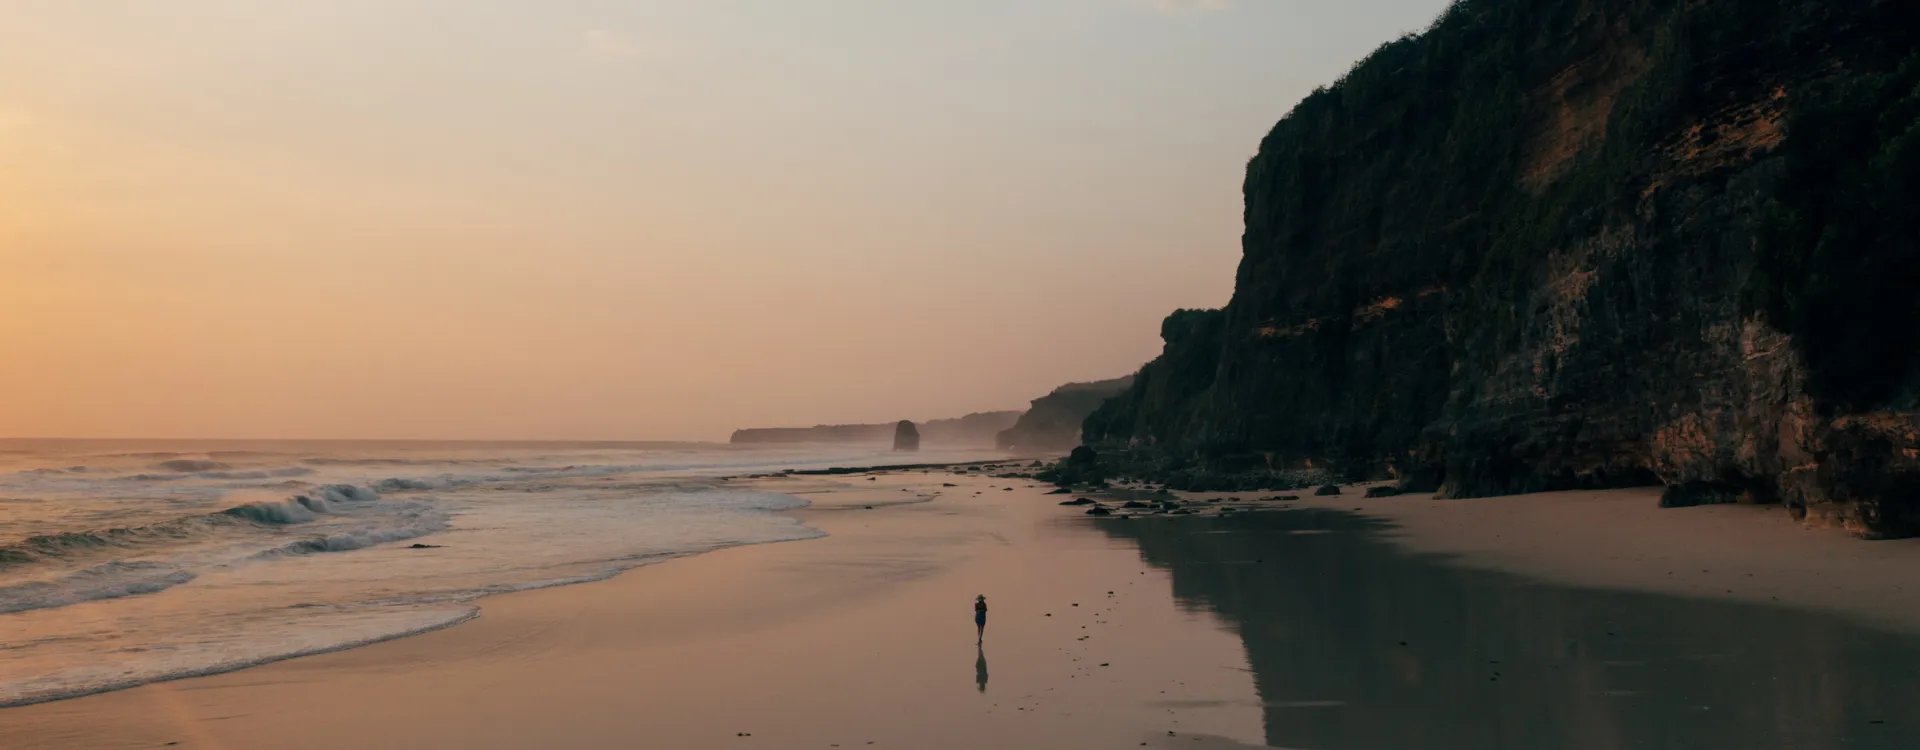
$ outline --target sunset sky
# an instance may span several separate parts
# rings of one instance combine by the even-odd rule
[[[1241,172],[1261,137],[1298,99],[1389,38],[1426,26],[1445,0],[737,0],[532,2],[528,0],[9,0],[0,14],[0,436],[723,439],[733,427],[941,417],[1018,406],[1063,382],[1125,375],[1158,352],[1158,322],[1170,309],[1224,304],[1239,254]]]

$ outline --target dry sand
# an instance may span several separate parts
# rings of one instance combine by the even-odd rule
[[[1734,505],[1660,509],[1658,488],[1560,492],[1468,500],[1444,500],[1411,496],[1360,498],[1361,488],[1349,487],[1343,496],[1303,498],[1303,505],[1360,513],[1392,523],[1390,538],[1408,550],[1442,556],[1450,563],[1509,572],[1566,584],[1819,609],[1901,632],[1920,634],[1920,539],[1862,541],[1836,529],[1805,526],[1790,519],[1780,506]]]
[[[487,598],[478,619],[454,628],[359,649],[0,713],[1,748],[866,748],[1256,748],[1277,736],[1374,737],[1345,747],[1398,747],[1425,732],[1423,713],[1375,714],[1309,693],[1289,705],[1260,699],[1289,690],[1285,669],[1254,674],[1247,649],[1259,638],[1266,658],[1319,674],[1328,668],[1273,649],[1288,642],[1279,625],[1311,615],[1283,600],[1284,618],[1228,620],[1190,588],[1205,575],[1227,591],[1254,591],[1283,572],[1188,561],[1183,592],[1162,558],[1149,565],[1133,541],[1096,525],[1028,481],[910,472],[755,480],[815,503],[797,515],[831,535],[817,540],[729,549],[634,570],[609,581]],[[1801,529],[1776,512],[1744,506],[1659,510],[1645,491],[1570,493],[1471,501],[1360,497],[1304,499],[1297,505],[1359,512],[1392,522],[1392,540],[1416,552],[1571,584],[1734,599],[1830,610],[1905,632],[1920,632],[1920,604],[1914,599],[1920,542],[1858,542],[1836,532]],[[1437,674],[1480,669],[1472,654],[1418,652],[1418,642],[1363,684],[1298,679],[1297,689],[1347,689],[1356,702],[1389,690],[1430,702]],[[1583,714],[1597,724],[1641,721],[1607,703],[1617,691],[1595,689]],[[1157,546],[1208,545],[1204,522],[1186,531],[1152,526]],[[993,608],[985,648],[975,649],[970,600],[986,593]],[[1577,652],[1546,657],[1540,668],[1614,669]],[[1841,699],[1819,737],[1859,722]],[[1462,736],[1515,736],[1513,726],[1461,727]],[[1476,706],[1528,693],[1464,693]],[[1409,717],[1389,735],[1380,725],[1383,714]],[[1103,523],[1182,524],[1178,518]],[[1326,720],[1273,711],[1323,712]],[[1342,653],[1370,654],[1372,640]]]

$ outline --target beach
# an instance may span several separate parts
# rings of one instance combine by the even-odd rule
[[[1920,696],[1908,677],[1920,664],[1920,642],[1904,580],[1920,552],[1911,542],[1865,543],[1796,526],[1768,510],[1741,507],[1658,510],[1638,491],[1559,494],[1475,501],[1341,497],[1270,503],[1268,512],[1130,519],[1091,519],[1037,482],[934,469],[867,474],[767,477],[736,482],[809,501],[793,514],[824,538],[729,548],[632,570],[609,580],[487,597],[472,621],[417,636],[233,672],[0,711],[0,734],[9,748],[623,747],[988,747],[1375,748],[1902,747],[1914,728],[1905,708]],[[991,603],[985,642],[976,648],[970,602],[980,593]],[[1697,527],[1718,530],[1710,543],[1690,534]]]

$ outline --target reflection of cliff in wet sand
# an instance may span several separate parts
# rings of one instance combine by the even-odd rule
[[[1770,607],[1550,586],[1507,574],[1453,568],[1397,551],[1380,540],[1384,523],[1334,511],[1303,510],[1219,518],[1100,524],[1104,532],[1139,543],[1145,561],[1172,571],[1175,595],[1190,605],[1214,610],[1239,630],[1266,710],[1267,743],[1276,747],[1375,748],[1640,748],[1663,747],[1906,747],[1913,727],[1903,725],[1920,689],[1908,676],[1920,665],[1920,640],[1872,631],[1830,617]]]

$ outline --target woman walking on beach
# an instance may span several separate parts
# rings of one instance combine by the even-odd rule
[[[982,643],[984,640],[984,629],[986,625],[988,607],[984,595],[978,595],[974,604],[974,620],[976,624],[978,633],[977,639],[977,643]]]

